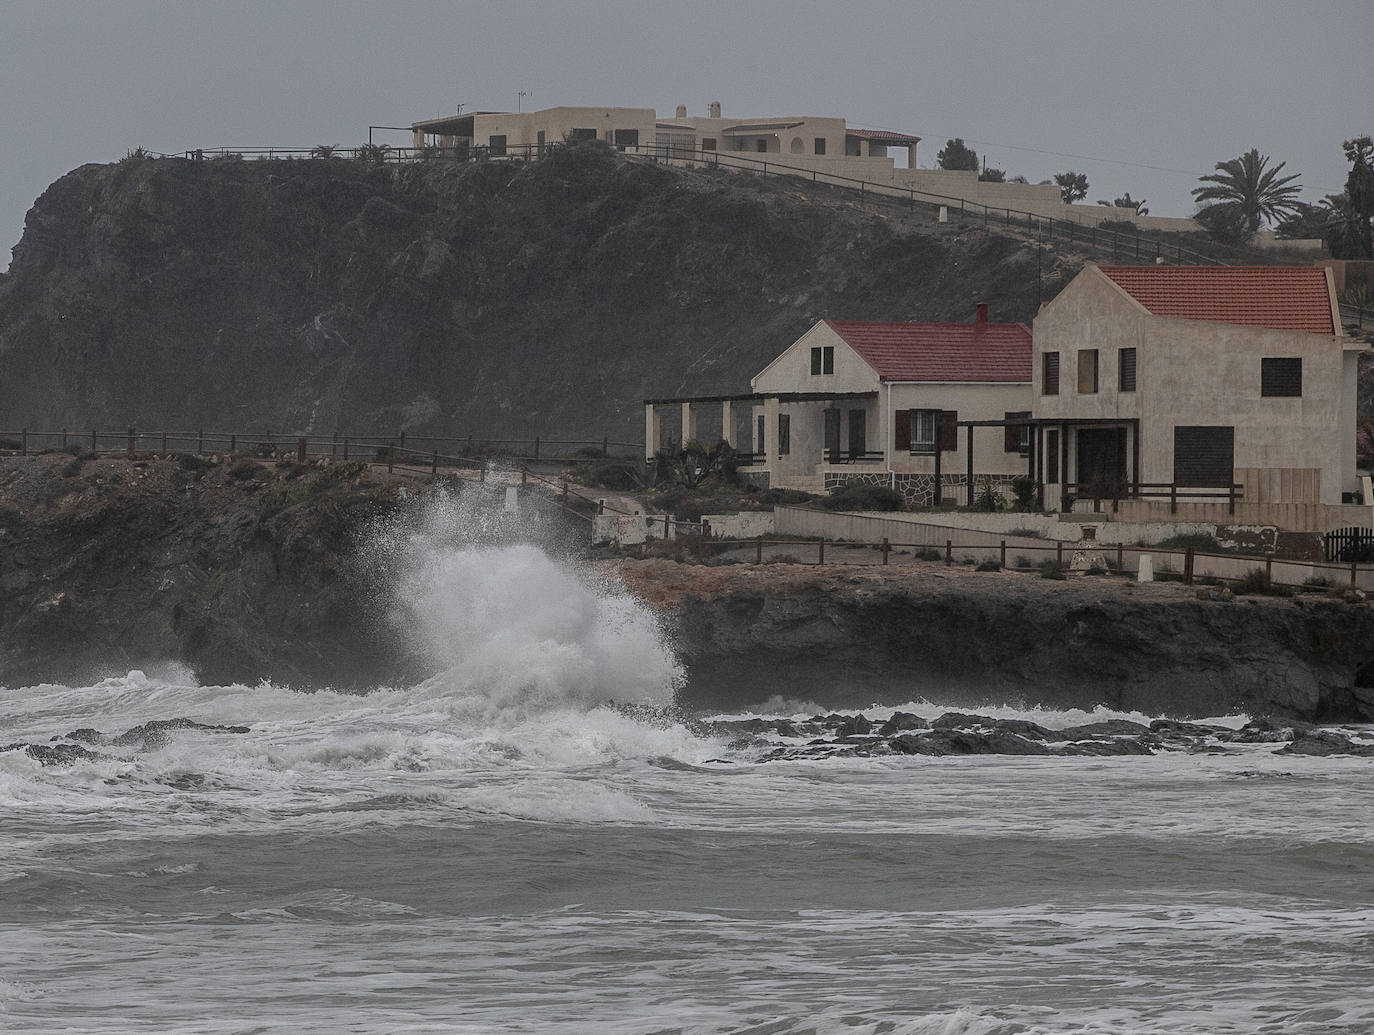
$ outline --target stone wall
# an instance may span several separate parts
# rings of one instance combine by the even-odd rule
[[[910,474],[881,472],[848,474],[828,471],[825,475],[825,491],[830,492],[846,484],[868,485],[890,487],[901,493],[908,506],[934,506],[939,502],[935,497],[935,476],[931,474]],[[942,473],[940,480],[942,495],[945,499],[954,499],[961,504],[967,503],[966,473]],[[1015,476],[1006,474],[974,474],[975,494],[980,485],[986,481],[994,482],[1007,503],[1014,499],[1010,484]]]

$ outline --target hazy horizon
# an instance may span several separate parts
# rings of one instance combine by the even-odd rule
[[[171,154],[199,147],[351,145],[366,141],[369,125],[398,126],[454,110],[589,105],[651,107],[668,116],[680,102],[697,114],[718,99],[727,115],[835,115],[857,125],[919,134],[918,165],[930,168],[947,138],[961,137],[992,165],[1037,182],[1069,168],[1089,175],[1088,204],[1129,192],[1157,215],[1190,216],[1197,177],[1254,146],[1300,176],[1305,201],[1342,190],[1346,172],[1341,140],[1374,132],[1364,71],[1374,30],[1374,5],[1333,0],[1305,9],[1275,2],[1193,4],[1172,0],[1146,6],[1066,0],[1052,4],[859,2],[842,6],[761,0],[743,6],[713,1],[663,10],[616,0],[562,4],[552,11],[530,4],[411,2],[382,8],[355,0],[223,5],[197,0],[113,0],[99,5],[11,0],[0,51],[6,137],[14,144],[0,172],[0,242],[7,250],[19,241],[26,211],[48,184],[84,162],[113,162],[135,147]],[[404,144],[404,133],[379,138]]]

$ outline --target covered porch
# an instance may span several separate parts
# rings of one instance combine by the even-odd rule
[[[883,445],[892,435],[883,422],[877,391],[861,392],[828,392],[756,393],[645,400],[645,459],[650,462],[661,449],[678,447],[694,439],[707,446],[724,441],[736,451],[740,472],[767,486],[822,491],[827,472],[885,471],[888,457]]]

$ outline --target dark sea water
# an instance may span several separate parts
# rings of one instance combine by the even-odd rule
[[[629,715],[602,700],[669,704],[677,669],[653,619],[614,587],[590,583],[532,546],[455,547],[419,531],[402,543],[395,595],[410,633],[442,673],[422,685],[349,695],[272,686],[203,687],[173,666],[78,687],[42,686],[0,691],[0,742],[42,743],[85,727],[111,734],[175,716],[249,731],[183,729],[122,746],[91,746],[104,757],[46,768],[23,751],[0,751],[0,1030],[94,1032],[1068,1032],[1368,1032],[1374,1029],[1374,767],[1367,758],[1276,757],[1273,745],[1231,745],[1225,753],[1120,758],[884,757],[759,763],[765,748],[701,736],[666,714]],[[982,709],[1059,728],[1120,713]],[[820,692],[803,686],[775,715],[829,710]],[[928,717],[949,709],[938,700],[904,706]]]

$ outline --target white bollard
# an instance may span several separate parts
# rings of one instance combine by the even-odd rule
[[[519,513],[519,499],[517,486],[512,485],[506,487],[505,502],[504,510],[509,513]]]
[[[1138,582],[1152,582],[1154,577],[1153,572],[1152,556],[1147,554],[1143,554],[1139,556],[1138,573],[1137,578]]]

